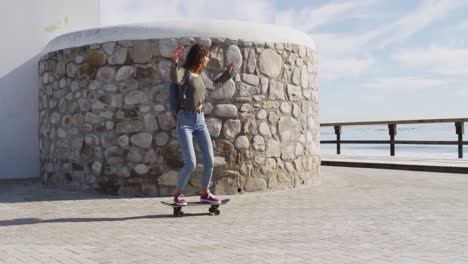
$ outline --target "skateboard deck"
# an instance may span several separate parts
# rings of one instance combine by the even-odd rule
[[[219,207],[229,202],[231,200],[229,199],[223,199],[225,200],[221,200],[221,204],[213,204],[202,202],[187,202],[187,205],[184,206],[176,205],[172,202],[165,201],[161,201],[161,203],[167,206],[169,206],[173,208],[173,212],[176,217],[182,217],[184,216],[184,212],[182,210],[183,207],[198,206],[209,206],[209,212],[210,214],[219,215],[220,213]]]

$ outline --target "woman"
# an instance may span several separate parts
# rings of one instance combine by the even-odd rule
[[[196,158],[192,138],[194,137],[202,152],[203,158],[203,175],[201,185],[202,187],[201,192],[200,201],[212,204],[220,204],[221,200],[209,192],[209,188],[214,166],[214,159],[213,148],[209,132],[206,125],[203,111],[204,95],[206,89],[215,89],[215,86],[222,85],[232,77],[231,72],[236,65],[232,64],[228,65],[227,69],[219,78],[212,82],[202,73],[209,61],[209,49],[195,43],[187,54],[185,66],[180,68],[178,64],[180,56],[185,52],[183,46],[179,46],[176,50],[173,60],[174,64],[171,69],[171,77],[172,81],[185,89],[185,98],[181,103],[181,109],[178,114],[177,119],[177,133],[182,150],[184,161],[184,166],[180,172],[176,186],[177,188],[174,198],[174,204],[179,205],[187,205],[183,191],[191,174],[194,170],[196,166]]]

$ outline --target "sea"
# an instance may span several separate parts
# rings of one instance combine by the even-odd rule
[[[436,124],[397,124],[397,134],[394,140],[429,140],[458,141],[454,123],[438,123]],[[395,144],[395,157],[451,159],[458,159],[458,145],[407,145]],[[341,140],[388,140],[390,139],[387,125],[375,125],[371,126],[342,126]],[[341,144],[341,154],[355,156],[373,156],[371,157],[385,156],[390,157],[390,144]],[[321,140],[336,140],[336,136],[333,127],[322,127],[320,131]],[[336,155],[336,144],[320,144],[320,151],[322,155]],[[468,160],[468,146],[464,144],[464,156],[463,160]],[[468,142],[468,136],[465,132],[463,140]]]

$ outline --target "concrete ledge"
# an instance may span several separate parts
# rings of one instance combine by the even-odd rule
[[[355,167],[365,168],[386,169],[420,171],[436,172],[457,173],[468,174],[468,160],[444,159],[411,158],[395,157],[367,157],[353,156],[323,155],[321,158],[321,165],[326,166]]]
[[[129,40],[152,39],[176,38],[193,37],[216,38],[223,38],[238,39],[246,41],[254,41],[278,43],[289,43],[307,46],[316,52],[315,42],[305,33],[292,28],[277,25],[228,20],[177,20],[159,21],[144,23],[139,23],[100,27],[67,33],[59,36],[50,41],[43,51],[43,54],[63,49],[113,41]]]

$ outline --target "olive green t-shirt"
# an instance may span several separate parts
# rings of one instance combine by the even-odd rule
[[[204,103],[205,97],[205,93],[206,89],[213,90],[227,82],[232,76],[229,71],[225,71],[220,77],[213,81],[212,81],[203,73],[197,76],[191,75],[190,80],[186,94],[187,96],[183,103],[183,109],[188,111],[193,110],[197,108]],[[179,86],[183,86],[185,81],[186,75],[191,73],[186,69],[181,67],[177,64],[173,64],[171,68],[171,80]]]

